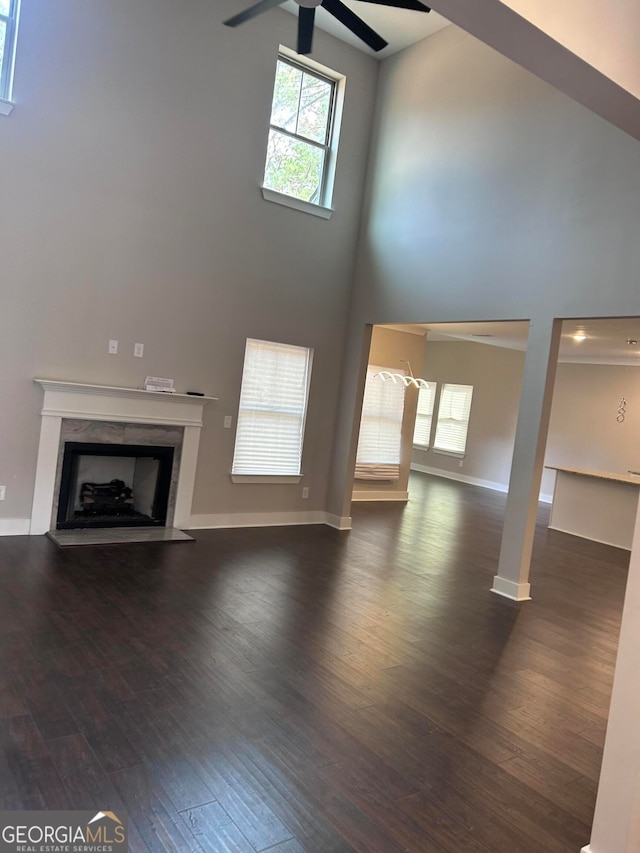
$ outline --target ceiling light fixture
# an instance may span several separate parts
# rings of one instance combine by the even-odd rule
[[[582,330],[578,331],[572,335],[573,340],[577,342],[581,342],[585,340],[587,337],[586,333]]]
[[[395,384],[399,383],[403,384],[406,388],[412,385],[418,389],[429,389],[429,383],[424,379],[414,377],[409,360],[401,360],[402,363],[406,363],[408,367],[409,375],[400,373],[393,373],[389,371],[381,371],[375,374],[373,378],[379,378],[383,381],[391,380]]]

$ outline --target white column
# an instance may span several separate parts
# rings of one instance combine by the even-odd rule
[[[363,326],[350,322],[347,335],[339,402],[335,431],[330,477],[326,503],[328,524],[342,530],[351,529],[350,510],[353,490],[354,472],[368,358],[370,349],[373,325]],[[352,314],[357,313],[357,308],[352,306]]]
[[[189,528],[191,523],[191,512],[197,465],[201,428],[197,426],[185,426],[184,431],[180,467],[173,526],[177,528]]]
[[[638,853],[640,849],[640,669],[638,663],[640,659],[640,510],[639,506],[633,541],[609,717],[590,846],[583,848],[583,853]]]
[[[507,503],[498,570],[492,588],[493,592],[518,601],[530,599],[529,572],[542,472],[561,330],[561,320],[550,320],[546,322],[531,321],[530,327],[521,393]]]
[[[51,518],[61,430],[62,417],[42,414],[42,419],[34,493],[32,507],[30,531],[30,535],[43,535],[51,529]]]

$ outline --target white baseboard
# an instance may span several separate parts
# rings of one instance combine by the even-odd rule
[[[352,517],[342,517],[329,513],[325,513],[325,524],[338,530],[352,530]]]
[[[580,853],[594,853],[594,852],[589,844],[581,849]]]
[[[423,465],[416,463],[412,463],[410,469],[420,472],[478,486],[503,493],[508,493],[508,484],[505,484],[473,477],[458,473]],[[539,498],[539,502],[552,503],[553,496],[549,494],[540,493]]]
[[[234,528],[326,524],[339,529],[350,529],[350,518],[342,518],[320,511],[295,511],[291,512],[241,513],[192,515],[188,530],[205,529]],[[346,526],[337,526],[341,524]]]
[[[362,490],[354,490],[352,494],[352,501],[399,501],[408,502],[408,491]]]
[[[28,535],[30,532],[30,519],[17,519],[5,518],[0,520],[0,536],[23,535]]]
[[[550,524],[549,524],[547,528],[580,538],[617,548],[619,548],[627,551],[631,551],[631,546],[615,542],[601,539],[586,535],[585,533],[577,533],[573,531]]]
[[[493,586],[491,591],[503,597],[516,601],[526,601],[531,599],[530,592],[530,583],[520,583],[495,575],[493,581]]]

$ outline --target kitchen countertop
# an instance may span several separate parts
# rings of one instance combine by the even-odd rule
[[[545,467],[551,470],[599,479],[614,481],[640,486],[640,475],[613,473],[592,470],[573,467],[547,465]]]

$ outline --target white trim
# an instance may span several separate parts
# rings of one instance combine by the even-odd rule
[[[328,208],[299,199],[287,195],[262,186],[261,190],[264,199],[271,202],[322,218],[326,220],[330,219],[334,211],[332,208]]]
[[[504,493],[508,493],[508,484],[499,483],[465,475],[415,463],[411,463],[410,468],[412,470],[461,482]],[[553,495],[544,493],[539,493],[539,501],[545,503],[552,503],[553,499]]]
[[[30,531],[30,519],[14,518],[0,518],[0,536],[28,535]]]
[[[325,524],[335,529],[342,531],[352,529],[352,517],[340,517],[331,513],[325,513]]]
[[[46,533],[50,528],[60,441],[63,418],[97,421],[182,426],[184,430],[173,523],[175,527],[185,527],[190,520],[203,412],[206,403],[215,398],[147,391],[134,389],[35,379],[44,389],[44,400],[31,516],[30,533],[36,535]]]
[[[278,53],[285,61],[289,60],[300,67],[334,82],[335,86],[333,100],[329,144],[326,156],[325,169],[322,191],[322,199],[323,205],[312,205],[310,210],[306,208],[305,212],[324,218],[329,219],[334,211],[331,207],[335,184],[338,151],[344,107],[346,87],[346,79],[345,75],[319,63],[308,56],[301,56],[294,50],[280,43]],[[285,206],[287,201],[281,201]]]
[[[497,575],[493,578],[493,585],[491,592],[514,601],[526,601],[531,599],[530,592],[530,583],[519,583]]]
[[[560,532],[579,538],[580,538],[628,551],[631,551],[631,546],[622,545],[622,544],[589,536],[583,533],[579,533],[559,527],[553,526],[550,522],[547,528]]]
[[[409,498],[408,491],[360,490],[354,490],[352,494],[352,501],[362,502],[369,501],[386,501],[407,502]]]
[[[322,511],[291,511],[293,512],[239,513],[228,513],[192,515],[189,524],[185,527],[190,530],[199,529],[234,528],[280,526],[311,525],[327,523],[327,514]]]
[[[178,528],[183,528],[189,521],[191,517],[191,511],[196,475],[201,430],[200,426],[184,426],[183,439],[178,476],[174,514],[172,526]]]
[[[238,484],[258,484],[262,483],[279,484],[297,484],[303,479],[303,475],[276,475],[278,474],[265,475],[231,474],[230,477],[232,482]]]
[[[204,406],[217,398],[150,391],[140,389],[86,384],[35,378],[34,382],[44,389],[44,401],[41,413],[42,417],[73,418],[87,420],[202,427]]]
[[[101,396],[132,397],[144,399],[152,397],[161,398],[165,400],[178,400],[182,403],[190,403],[196,405],[201,405],[206,402],[220,399],[215,397],[156,391],[149,391],[144,389],[70,382],[64,381],[34,378],[34,382],[41,385],[45,391],[70,392]]]
[[[508,493],[508,485],[462,474],[428,466],[417,463],[411,463],[410,469],[420,472],[478,486],[503,493]]]
[[[330,68],[312,59],[310,56],[298,54],[295,50],[280,43],[278,53],[297,64],[304,66],[313,72],[338,82],[342,79],[344,75],[342,75]]]
[[[4,99],[0,98],[0,115],[9,116],[15,107],[15,103]]]
[[[455,451],[451,451],[439,448],[434,445],[431,452],[441,455],[448,456],[455,458],[462,459],[466,456],[466,452]]]
[[[32,505],[30,531],[30,535],[42,535],[50,529],[59,448],[62,422],[62,417],[43,416],[41,420],[41,427]]]
[[[595,853],[591,847],[592,846],[588,845],[582,848],[580,853]]]

